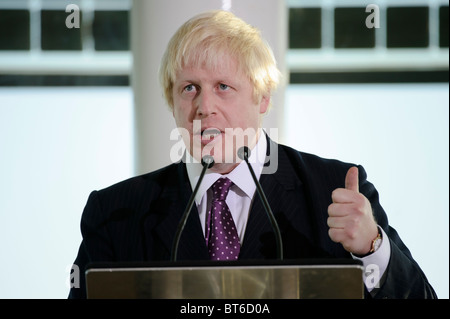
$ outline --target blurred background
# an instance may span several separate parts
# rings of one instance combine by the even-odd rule
[[[291,0],[269,1],[247,0],[71,0],[0,0],[0,298],[66,298],[68,294],[68,275],[81,241],[80,218],[89,193],[125,179],[170,164],[171,132],[176,126],[163,100],[157,76],[159,62],[170,37],[181,24],[193,15],[209,9],[228,9],[258,28],[273,48],[284,77],[283,82],[273,99],[274,106],[263,125],[275,140],[306,152],[363,165],[380,194],[380,200],[391,222],[424,271],[440,298],[449,298],[449,46],[448,1],[427,0]]]

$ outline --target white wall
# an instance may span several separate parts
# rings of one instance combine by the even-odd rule
[[[132,93],[130,88],[0,88],[0,284],[0,298],[67,298],[68,288],[65,282],[69,273],[65,268],[73,264],[81,239],[79,228],[81,214],[90,191],[108,186],[133,174]]]
[[[391,225],[396,229],[407,246],[424,271],[440,298],[449,298],[449,89],[448,84],[435,84],[315,85],[291,85],[287,90],[286,96],[285,117],[286,143],[298,149],[325,157],[337,159],[363,165],[368,173],[368,180],[372,182],[380,193],[380,202],[387,213]]]

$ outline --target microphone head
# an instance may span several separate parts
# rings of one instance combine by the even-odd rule
[[[251,153],[250,149],[246,146],[242,146],[244,147],[239,148],[237,153],[238,157],[242,160],[246,160],[250,157]]]
[[[208,169],[213,167],[214,163],[215,164],[213,156],[209,155],[204,155],[206,156],[203,156],[201,161],[202,165],[207,167]]]

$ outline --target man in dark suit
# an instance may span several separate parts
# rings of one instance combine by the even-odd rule
[[[236,152],[243,145],[252,150],[249,160],[273,210],[283,241],[284,259],[321,258],[349,258],[360,259],[364,266],[375,265],[379,271],[379,278],[365,282],[366,298],[435,298],[435,292],[394,229],[390,227],[385,213],[378,200],[378,193],[372,184],[367,181],[363,167],[300,152],[272,141],[261,128],[262,117],[270,107],[270,98],[278,82],[279,74],[273,54],[257,30],[228,12],[216,11],[198,15],[184,24],[171,39],[163,59],[160,74],[166,98],[186,146],[184,160],[147,174],[129,179],[99,191],[91,192],[80,223],[83,237],[75,263],[83,275],[87,264],[91,262],[160,261],[169,260],[173,241],[180,219],[200,175],[202,156],[211,155],[215,162],[203,179],[181,238],[177,256],[178,260],[200,260],[233,258],[262,260],[276,258],[277,248],[273,229],[267,217],[246,164],[237,158]],[[229,226],[226,232],[238,241],[226,247],[217,247],[214,220],[216,203],[220,203],[221,217]],[[86,298],[85,283],[82,275],[80,288],[71,288],[69,298]],[[231,186],[225,193],[218,195],[217,181]],[[227,248],[227,254],[218,256],[222,248]]]

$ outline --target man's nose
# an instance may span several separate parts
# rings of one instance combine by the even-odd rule
[[[217,110],[216,107],[214,93],[206,90],[202,90],[198,95],[196,100],[197,108],[197,112],[196,110],[197,115],[204,118],[212,114],[215,114]]]

